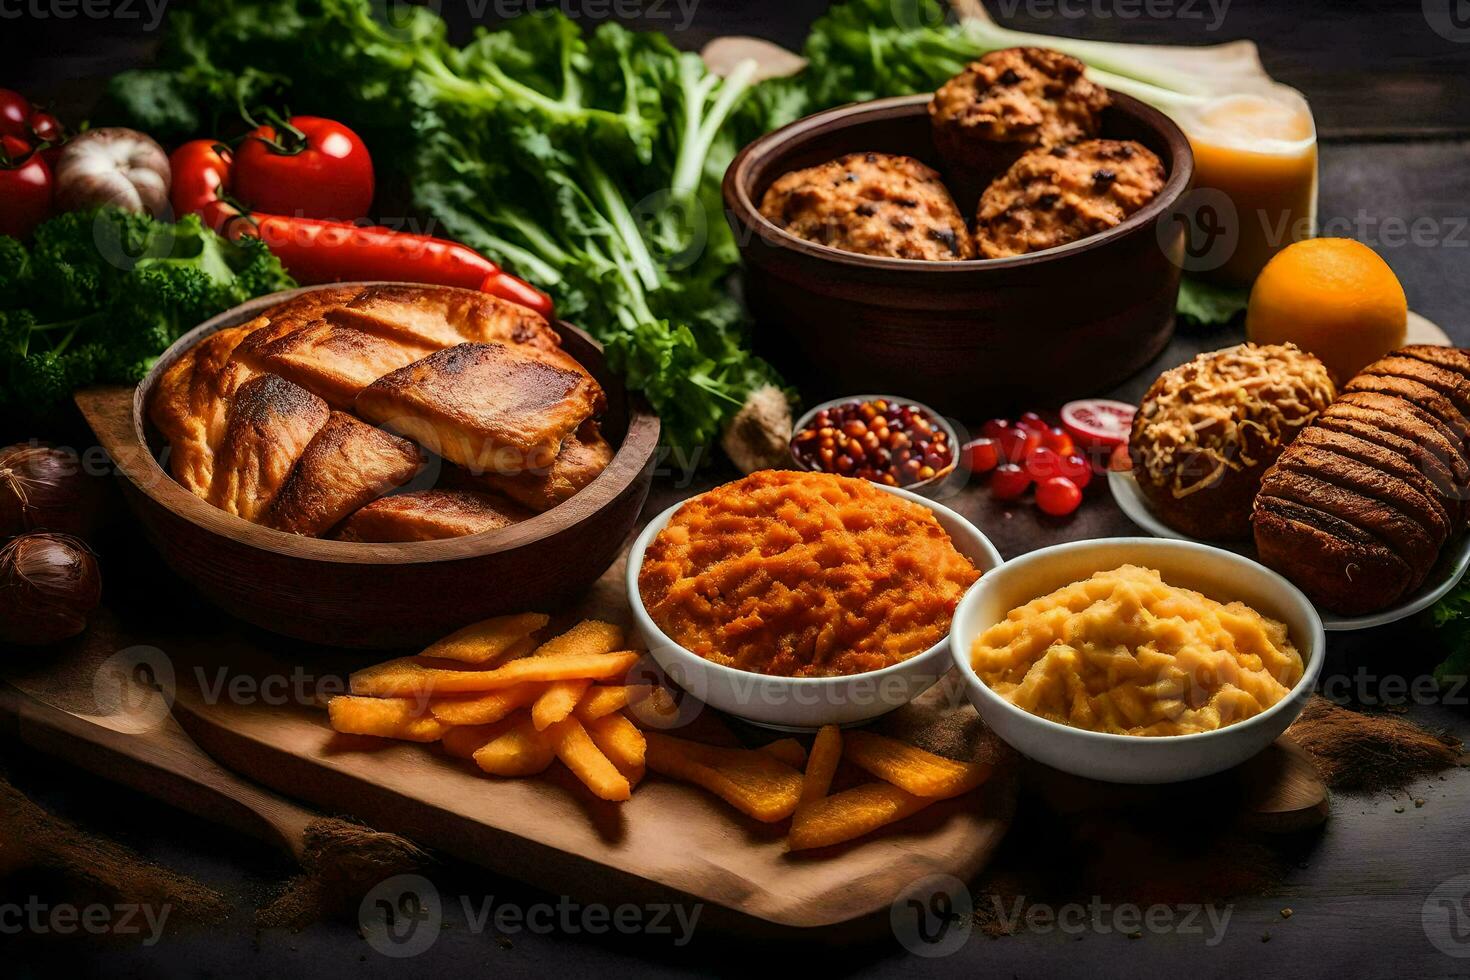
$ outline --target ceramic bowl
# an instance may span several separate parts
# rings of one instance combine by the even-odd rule
[[[1050,404],[1105,392],[1152,360],[1172,337],[1187,225],[1177,210],[1193,176],[1193,157],[1186,137],[1167,115],[1118,92],[1102,118],[1102,136],[1139,141],[1160,156],[1168,176],[1157,198],[1113,229],[1057,248],[1003,259],[948,262],[886,258],[847,252],[792,236],[757,210],[767,188],[783,174],[855,152],[874,151],[914,156],[944,172],[931,136],[926,94],[841,106],[800,120],[748,144],[727,169],[723,185],[724,203],[744,260],[746,297],[755,317],[756,347],[813,401],[852,391],[893,390],[905,392],[948,415],[967,419],[1041,401]],[[963,216],[972,217],[977,202],[962,195],[957,201]],[[953,190],[960,185],[955,174],[943,174]]]
[[[970,699],[988,726],[1022,754],[1052,767],[1076,775],[1109,782],[1148,784],[1177,782],[1206,776],[1238,765],[1266,748],[1297,718],[1313,690],[1325,657],[1325,635],[1320,617],[1311,602],[1281,575],[1241,555],[1199,543],[1149,538],[1116,538],[1067,543],[1031,552],[982,577],[965,596],[955,613],[949,650],[964,682]],[[1258,715],[1211,732],[1174,736],[1146,737],[1094,732],[1053,722],[1017,707],[987,686],[971,667],[970,651],[976,638],[1018,606],[1096,573],[1129,563],[1158,570],[1168,584],[1194,590],[1219,601],[1240,600],[1266,616],[1284,622],[1304,662],[1304,674],[1286,697]]]
[[[948,641],[942,641],[903,662],[878,670],[854,675],[818,678],[795,678],[760,674],[714,663],[678,645],[655,624],[643,604],[638,580],[647,547],[684,504],[680,503],[656,516],[636,539],[630,551],[627,568],[627,591],[634,622],[653,658],[672,681],[704,703],[755,724],[784,731],[812,731],[829,724],[854,725],[869,721],[907,703],[929,688],[951,669]],[[983,533],[955,511],[908,491],[879,486],[883,490],[931,509],[959,552],[980,570],[983,578],[1001,566],[1002,558]]]

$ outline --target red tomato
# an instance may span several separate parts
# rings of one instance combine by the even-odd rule
[[[980,437],[962,446],[964,458],[973,473],[985,473],[995,468],[1000,462],[998,445],[993,438]]]
[[[37,141],[52,144],[61,143],[64,139],[64,130],[58,118],[49,112],[37,111],[30,116],[28,123],[30,131]]]
[[[1004,463],[997,467],[991,476],[990,487],[992,493],[997,499],[1008,501],[1020,498],[1031,484],[1031,478],[1022,467],[1014,463]]]
[[[1018,420],[1016,424],[1022,428],[1042,433],[1046,432],[1050,427],[1040,415],[1034,412],[1025,412]]]
[[[1036,493],[1036,501],[1038,508],[1048,515],[1059,517],[1065,516],[1075,511],[1082,501],[1082,491],[1069,479],[1058,475],[1039,484]]]
[[[6,89],[0,89],[0,136],[9,136],[24,138],[30,136],[29,121],[33,111],[30,103],[19,93]]]
[[[1092,479],[1093,471],[1091,464],[1085,457],[1077,454],[1073,454],[1060,457],[1060,467],[1057,474],[1070,480],[1080,489],[1085,489]]]
[[[235,151],[231,187],[232,193],[253,210],[280,215],[352,222],[367,215],[374,196],[374,173],[369,153],[358,135],[338,122],[318,117],[294,116],[284,125],[263,125],[252,131]]]
[[[1059,427],[1050,427],[1042,436],[1043,445],[1053,450],[1061,456],[1068,456],[1075,452],[1075,444],[1071,436],[1063,429]]]
[[[1063,425],[1079,444],[1086,448],[1109,449],[1128,439],[1136,409],[1126,403],[1103,399],[1087,399],[1068,403],[1062,408],[1061,415]]]
[[[1053,450],[1043,445],[1038,446],[1027,455],[1023,463],[1024,468],[1031,479],[1039,483],[1052,477],[1062,475],[1062,458]]]
[[[172,176],[170,190],[170,202],[176,218],[192,213],[204,213],[207,207],[218,200],[221,192],[228,188],[230,165],[228,150],[215,140],[201,139],[186,142],[173,151],[169,159]]]
[[[39,153],[34,153],[29,145],[16,137],[4,136],[0,141],[4,159],[0,164],[0,234],[21,238],[27,237],[34,227],[50,215],[52,199],[53,182],[51,170]]]

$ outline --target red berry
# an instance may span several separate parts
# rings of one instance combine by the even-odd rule
[[[1021,428],[1041,433],[1046,432],[1050,427],[1042,417],[1034,412],[1025,412],[1018,420],[1016,424]]]
[[[1031,478],[1021,466],[1010,462],[999,465],[993,472],[990,483],[991,492],[996,498],[1007,501],[1017,499],[1023,495],[1031,484]]]
[[[1042,440],[1044,445],[1062,456],[1072,455],[1075,451],[1075,444],[1070,434],[1060,427],[1051,427],[1043,435]]]
[[[1060,466],[1056,474],[1072,481],[1080,489],[1086,488],[1093,476],[1092,466],[1086,458],[1077,454],[1071,454],[1060,457]]]
[[[1000,418],[993,418],[984,423],[981,429],[981,435],[986,438],[997,439],[1005,432],[1014,428],[1013,424],[1008,420]]]
[[[1069,515],[1077,509],[1082,500],[1082,492],[1073,481],[1065,477],[1057,476],[1040,483],[1036,492],[1036,501],[1038,508],[1048,515],[1059,517]]]
[[[1061,464],[1061,457],[1054,451],[1043,445],[1037,447],[1028,454],[1023,462],[1024,467],[1031,478],[1038,483],[1055,476],[1062,475]]]
[[[973,473],[985,473],[995,468],[999,462],[999,449],[995,440],[991,438],[982,437],[965,444],[963,449],[967,463]]]
[[[1040,434],[1032,430],[1012,427],[1002,432],[996,439],[1001,455],[1010,462],[1021,463],[1040,445]]]

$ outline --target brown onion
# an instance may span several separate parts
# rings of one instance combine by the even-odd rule
[[[34,443],[7,446],[0,450],[0,538],[36,530],[53,530],[85,537],[95,530],[102,502],[102,490],[99,479],[83,473],[79,458],[74,451]]]
[[[74,636],[86,629],[88,615],[98,606],[101,595],[101,577],[95,558],[84,543],[69,535],[44,532],[25,535],[13,539],[0,549],[0,642],[28,645],[51,644]]]

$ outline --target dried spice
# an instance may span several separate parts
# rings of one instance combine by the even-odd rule
[[[321,818],[310,823],[305,830],[305,848],[301,859],[303,873],[289,881],[280,895],[257,912],[256,923],[263,928],[287,928],[295,931],[320,920],[355,919],[363,896],[384,880],[419,869],[428,861],[428,854],[407,839],[338,818]]]
[[[1394,716],[1366,714],[1342,707],[1316,695],[1287,733],[1310,755],[1327,785],[1336,790],[1372,793],[1402,788],[1420,777],[1460,765],[1464,748],[1459,740],[1447,734],[1432,732]]]

